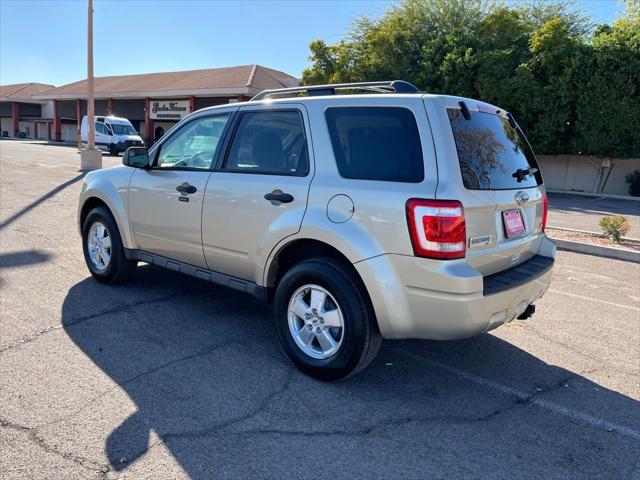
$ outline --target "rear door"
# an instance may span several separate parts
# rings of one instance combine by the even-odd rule
[[[439,179],[436,198],[458,200],[463,203],[467,233],[467,262],[485,275],[498,272],[527,260],[537,253],[542,235],[542,216],[545,193],[541,175],[533,153],[525,137],[508,113],[493,106],[472,100],[452,97],[426,97],[425,102],[430,120],[435,124]]]
[[[231,139],[227,144],[219,165],[213,173],[207,186],[202,215],[202,234],[204,253],[208,267],[213,270],[254,282],[261,280],[265,259],[278,241],[299,231],[306,208],[308,192],[313,172],[313,166],[307,139],[308,121],[304,107],[298,104],[279,104],[275,105],[249,105],[241,107],[235,119]]]

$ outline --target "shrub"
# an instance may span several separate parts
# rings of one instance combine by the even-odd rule
[[[636,196],[636,197],[640,196],[640,169],[638,169],[629,174],[625,176],[626,181],[629,185],[628,191],[631,196]]]
[[[619,243],[622,237],[626,235],[629,230],[629,223],[626,217],[622,216],[606,216],[600,220],[599,224],[602,229],[605,236]]]

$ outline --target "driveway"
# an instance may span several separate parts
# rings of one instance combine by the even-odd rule
[[[630,230],[627,236],[633,238],[640,239],[640,201],[618,199],[596,196],[575,195],[564,193],[554,193],[548,192],[549,204],[548,224],[552,227],[568,228],[601,233],[598,223],[603,216],[614,215],[622,215],[628,218],[630,223]]]
[[[373,364],[356,378],[336,383],[320,383],[297,372],[281,354],[272,323],[272,309],[245,295],[172,272],[141,265],[131,283],[113,288],[95,282],[84,267],[75,219],[80,180],[75,149],[1,141],[0,150],[0,475],[2,479],[248,478],[371,479],[375,478],[636,479],[640,470],[640,300],[640,265],[559,251],[553,283],[531,320],[514,322],[489,333],[459,342],[387,341]],[[107,157],[105,164],[115,165],[120,159]]]

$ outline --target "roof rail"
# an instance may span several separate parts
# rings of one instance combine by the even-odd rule
[[[309,86],[302,86],[287,88],[264,90],[260,92],[250,100],[255,101],[277,96],[301,93],[306,93],[310,96],[330,95],[334,95],[337,90],[359,90],[370,91],[380,93],[420,93],[419,89],[411,83],[401,80],[388,81],[366,82],[333,84]]]

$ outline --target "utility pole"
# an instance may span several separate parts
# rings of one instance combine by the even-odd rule
[[[95,148],[94,108],[94,89],[93,66],[93,0],[88,0],[87,35],[87,124],[88,128],[87,149],[81,151],[81,170],[93,170],[102,168],[102,155],[100,151]]]

